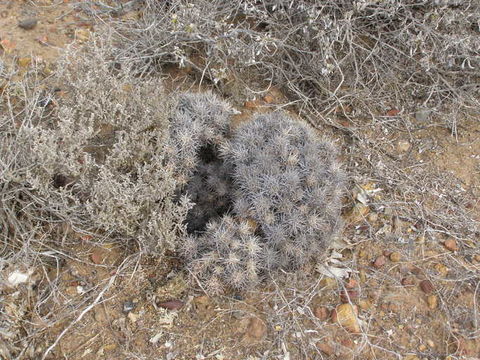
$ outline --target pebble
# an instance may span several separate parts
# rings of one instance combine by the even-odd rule
[[[184,302],[179,300],[171,300],[163,302],[156,304],[160,307],[165,308],[169,310],[177,310],[183,307],[184,306]]]
[[[399,252],[394,252],[392,253],[391,253],[389,257],[392,262],[398,262],[400,261],[402,256],[401,255]]]
[[[357,307],[350,304],[340,304],[332,313],[332,320],[351,332],[356,333],[360,332],[360,327],[356,316],[358,312]]]
[[[361,282],[364,283],[366,282],[366,274],[365,270],[361,269],[359,273],[359,277]]]
[[[397,142],[396,146],[396,150],[400,153],[404,153],[408,151],[411,147],[411,145],[408,141],[404,140],[401,140]]]
[[[358,297],[359,296],[358,291],[351,289],[345,291],[342,291],[340,298],[343,303],[347,303],[355,301]]]
[[[267,330],[266,326],[262,320],[256,317],[252,317],[249,321],[245,335],[244,339],[258,341],[265,337]]]
[[[444,247],[450,251],[455,252],[453,251],[458,251],[459,248],[458,247],[456,240],[452,238],[449,238],[443,243]]]
[[[422,291],[428,294],[434,291],[435,289],[434,285],[433,284],[430,280],[422,280],[420,283],[420,287]]]
[[[96,249],[91,253],[90,257],[93,263],[96,264],[101,264],[103,260],[103,258],[100,249]]]
[[[430,111],[426,109],[419,109],[415,114],[416,121],[417,120],[421,122],[425,122],[429,119],[430,115]]]
[[[404,286],[411,286],[415,285],[415,278],[412,276],[407,276],[401,280],[401,284]]]
[[[330,311],[325,307],[321,306],[316,306],[313,310],[314,315],[320,320],[324,321],[328,319]]]
[[[438,297],[435,295],[429,295],[427,298],[427,303],[429,308],[433,310],[434,309],[438,307]]]
[[[381,268],[382,267],[386,264],[386,257],[382,255],[380,256],[378,256],[373,263],[373,266],[377,269]]]
[[[34,29],[38,22],[39,21],[35,18],[28,18],[19,21],[18,24],[19,27],[25,30],[29,30]]]
[[[123,311],[124,313],[128,313],[133,310],[135,309],[136,305],[133,301],[127,301],[123,303]]]
[[[272,95],[267,95],[262,99],[268,104],[269,104],[273,103],[275,99],[274,98]]]
[[[377,222],[378,218],[378,214],[376,213],[370,213],[367,218],[367,219],[370,223],[374,223]]]
[[[132,312],[129,312],[127,316],[129,320],[133,323],[136,323],[140,316],[139,315]]]
[[[363,310],[367,310],[372,306],[371,302],[367,299],[360,299],[358,302],[358,306]]]
[[[334,353],[334,347],[327,343],[322,342],[316,344],[317,348],[326,355],[328,356],[332,356]]]

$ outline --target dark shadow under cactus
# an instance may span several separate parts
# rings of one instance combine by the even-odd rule
[[[190,180],[187,184],[184,191],[195,205],[188,213],[186,218],[187,230],[188,234],[197,234],[205,231],[207,223],[230,212],[233,205],[232,198],[232,168],[219,157],[218,148],[214,145],[208,144],[201,147],[198,154],[199,163]]]

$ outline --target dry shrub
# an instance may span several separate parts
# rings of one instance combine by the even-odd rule
[[[477,1],[440,1],[420,2],[407,0],[397,1],[318,1],[312,0],[290,1],[281,0],[207,1],[188,2],[180,0],[165,2],[144,0],[140,20],[118,22],[117,27],[122,35],[119,57],[132,59],[137,62],[138,71],[150,71],[159,64],[172,63],[191,67],[197,70],[202,79],[211,81],[224,91],[228,91],[231,80],[242,83],[245,94],[248,90],[265,91],[270,84],[277,85],[293,97],[300,109],[307,109],[323,116],[352,105],[358,113],[371,114],[377,111],[383,112],[394,107],[411,112],[421,105],[433,109],[446,124],[455,130],[458,118],[478,106],[478,81],[480,77],[479,31],[480,11]]]
[[[3,211],[7,213],[2,226],[21,236],[33,228],[52,221],[63,221],[84,232],[92,232],[102,236],[119,240],[137,240],[142,248],[159,255],[167,249],[173,249],[175,240],[183,231],[183,220],[189,207],[188,200],[176,198],[177,176],[171,155],[175,151],[169,142],[169,116],[172,101],[166,96],[159,80],[132,77],[129,64],[113,61],[108,39],[99,38],[86,49],[71,51],[59,65],[53,79],[48,80],[60,89],[40,91],[46,85],[36,82],[35,73],[29,74],[23,82],[10,84],[3,104],[2,131],[2,197]]]

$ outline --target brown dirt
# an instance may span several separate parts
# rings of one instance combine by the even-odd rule
[[[350,279],[337,280],[323,276],[310,267],[299,274],[286,274],[278,278],[278,283],[248,294],[208,297],[197,286],[187,283],[174,257],[160,263],[153,259],[135,257],[128,250],[112,246],[93,247],[86,238],[75,248],[68,250],[69,257],[57,268],[55,264],[36,271],[37,289],[46,289],[55,281],[56,295],[49,297],[22,315],[39,328],[38,354],[42,352],[75,320],[50,354],[51,359],[270,359],[464,359],[480,357],[479,324],[469,316],[478,304],[478,283],[457,281],[459,273],[480,271],[480,257],[470,255],[472,246],[478,248],[478,239],[470,239],[472,243],[462,242],[456,254],[444,248],[440,239],[424,239],[414,229],[414,225],[396,218],[394,214],[373,214],[367,209],[345,214],[347,227],[343,237],[350,244],[340,250],[343,266],[351,271]],[[95,30],[65,1],[14,1],[0,4],[0,36],[4,46],[3,60],[12,61],[27,57],[52,63],[63,48],[85,35],[85,30]],[[410,142],[409,154],[417,159],[452,174],[466,190],[476,196],[477,202],[470,207],[480,215],[480,125],[466,122],[456,139],[446,129],[428,128],[404,138],[395,138],[393,143],[403,140]],[[362,332],[355,334],[328,319],[317,319],[312,310],[320,305],[330,312],[345,300],[358,305],[358,318]],[[275,89],[263,99],[235,99],[244,105],[235,121],[239,125],[257,111],[267,111],[270,105],[287,102],[281,93]],[[170,69],[171,83],[192,84],[188,72]],[[20,19],[34,16],[40,21],[33,31],[20,29],[17,24]],[[185,303],[179,310],[162,309],[158,304],[171,299]],[[99,302],[78,321],[81,313],[103,288],[107,289]],[[419,284],[427,278],[434,286],[428,295]],[[384,265],[377,268],[372,263],[383,254],[387,259]],[[19,301],[12,290],[6,299],[14,305]],[[122,310],[126,302],[132,302],[135,308],[129,313]],[[393,250],[401,255],[400,259],[389,260]],[[52,324],[45,328],[45,314],[49,314]],[[347,285],[351,291],[345,296]]]

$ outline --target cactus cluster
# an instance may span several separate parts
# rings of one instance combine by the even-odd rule
[[[199,236],[188,236],[182,245],[182,250],[192,274],[211,292],[220,293],[229,288],[245,290],[259,283],[262,272],[264,251],[261,239],[255,235],[255,227],[247,220],[239,221],[228,214],[209,222],[205,232]]]
[[[196,167],[190,171],[186,185],[182,190],[196,204],[187,215],[187,229],[189,234],[181,246],[181,251],[192,274],[211,292],[221,292],[227,288],[243,290],[255,285],[267,272],[279,269],[296,269],[323,252],[341,226],[340,209],[344,175],[336,158],[335,146],[329,141],[319,138],[312,128],[279,112],[259,116],[242,126],[231,134],[227,134],[228,124],[213,116],[204,116],[210,112],[204,110],[199,116],[193,108],[205,109],[209,106],[198,101],[193,106],[186,102],[183,118],[191,130],[188,134],[207,134],[205,127],[209,128],[208,135],[194,135],[201,140],[193,149]],[[214,111],[220,117],[228,112]],[[210,127],[210,121],[216,121]]]
[[[344,175],[336,158],[335,146],[329,141],[320,139],[310,127],[292,119],[283,113],[273,113],[266,115],[261,115],[238,130],[233,138],[223,149],[223,156],[235,166],[233,174],[237,195],[234,201],[234,213],[241,218],[252,218],[257,224],[267,249],[265,261],[268,269],[273,270],[278,268],[289,269],[297,268],[324,251],[339,228],[340,220],[341,191],[344,180]]]

